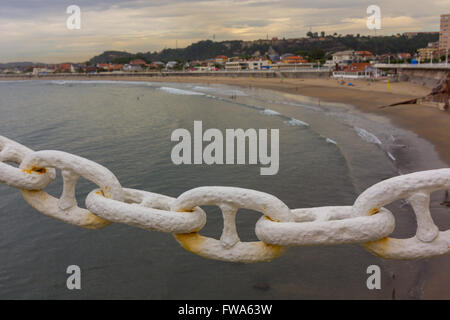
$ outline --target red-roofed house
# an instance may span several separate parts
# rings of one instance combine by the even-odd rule
[[[378,73],[376,69],[369,63],[363,62],[358,62],[356,63],[352,63],[341,70],[333,72],[333,77],[338,78],[348,78],[352,79],[365,78],[374,78],[378,77]]]
[[[411,58],[411,54],[409,53],[398,53],[397,55],[398,59],[404,60],[409,59]]]
[[[356,51],[356,57],[358,61],[368,61],[372,59],[373,59],[373,54],[369,51]]]
[[[133,66],[140,66],[144,65],[147,66],[147,64],[144,60],[140,59],[136,59],[131,61],[130,62],[129,64]]]
[[[302,57],[298,56],[288,56],[282,59],[282,61],[283,63],[288,64],[300,64],[307,63],[309,62]]]
[[[114,64],[100,63],[96,65],[99,70],[101,70],[109,72],[117,71],[121,71],[123,66],[122,64]]]
[[[228,61],[228,57],[224,55],[220,55],[215,58],[215,63],[220,64],[224,64]]]
[[[66,72],[72,73],[76,72],[72,64],[68,63],[63,63],[56,66],[56,72],[63,73],[68,73]]]

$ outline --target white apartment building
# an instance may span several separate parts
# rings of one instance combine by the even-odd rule
[[[247,61],[249,71],[250,70],[262,70],[264,66],[269,66],[269,62],[266,60],[258,60],[256,61]]]
[[[337,64],[341,65],[346,64],[346,65],[350,64],[356,60],[356,55],[354,50],[345,50],[347,51],[342,51],[334,53],[333,56],[333,64]]]
[[[450,31],[449,27],[450,19],[450,14],[443,14],[442,16],[441,14],[440,27],[440,28],[439,48],[441,52],[445,52],[446,50],[450,51]]]

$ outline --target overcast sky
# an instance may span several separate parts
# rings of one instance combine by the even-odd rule
[[[132,0],[128,1],[112,0],[97,0],[93,1],[79,0],[0,0],[0,62],[23,61],[59,62],[68,61],[78,62],[86,60],[106,50],[123,50],[134,52],[158,51],[167,47],[184,47],[201,39],[212,39],[214,34],[217,41],[238,39],[251,40],[269,37],[289,38],[305,36],[310,27],[313,32],[375,34],[366,27],[367,14],[366,10],[369,5],[377,5],[381,8],[382,28],[376,34],[391,34],[412,31],[439,31],[439,14],[450,13],[450,0],[248,0]],[[78,5],[81,9],[81,30],[68,30],[65,22],[69,16],[66,12],[68,5]]]

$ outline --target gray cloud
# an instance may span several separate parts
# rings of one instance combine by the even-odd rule
[[[217,40],[242,39],[246,40],[264,38],[268,35],[282,37],[302,37],[311,28],[315,31],[368,34],[365,24],[366,8],[373,3],[381,6],[383,29],[381,33],[389,34],[407,31],[426,31],[439,30],[439,14],[448,13],[450,0],[428,0],[424,11],[424,3],[413,3],[409,0],[358,0],[267,0],[118,0],[0,0],[0,62],[19,60],[28,60],[52,62],[67,61],[81,61],[104,50],[114,49],[134,51],[151,51],[174,46],[177,39],[179,46],[186,46],[192,42],[211,37],[215,34]],[[82,11],[82,30],[67,30],[65,24],[67,17],[66,8],[73,4],[80,6]]]

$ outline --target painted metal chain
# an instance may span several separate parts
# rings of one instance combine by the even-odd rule
[[[90,229],[100,229],[114,222],[126,224],[144,229],[171,233],[186,250],[206,258],[235,262],[251,263],[271,260],[280,256],[291,246],[354,244],[363,244],[367,250],[380,257],[390,259],[417,259],[450,253],[450,230],[443,232],[435,225],[430,213],[430,195],[433,191],[450,189],[450,168],[421,172],[395,177],[372,186],[359,196],[353,206],[340,206],[290,210],[281,200],[267,193],[234,187],[202,187],[190,190],[175,198],[144,191],[123,188],[113,173],[99,164],[81,157],[59,151],[34,151],[14,141],[0,136],[0,182],[21,190],[25,201],[39,212],[70,224]],[[406,199],[414,209],[417,222],[417,231],[414,237],[407,239],[388,238],[395,228],[395,219],[392,212],[382,207],[399,199]],[[236,229],[235,218],[239,208],[256,210],[263,215],[256,224],[256,234],[260,242],[241,242]],[[216,205],[222,210],[224,226],[220,240],[199,235],[206,222],[206,215],[199,205]],[[86,197],[86,210],[79,207],[75,198],[75,189],[77,181],[81,176],[99,186]],[[59,200],[42,190],[56,178],[55,169],[61,170],[64,184],[62,194]],[[18,163],[18,168],[7,163]]]

